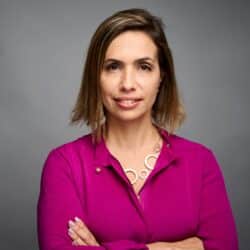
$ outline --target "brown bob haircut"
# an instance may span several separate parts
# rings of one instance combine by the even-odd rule
[[[151,14],[148,10],[137,8],[133,8],[116,12],[101,23],[95,32],[90,42],[84,67],[80,89],[76,102],[71,114],[70,125],[78,124],[80,122],[85,123],[91,127],[93,143],[99,142],[105,127],[105,115],[106,111],[102,102],[100,88],[100,77],[107,49],[113,39],[123,32],[128,31],[143,31],[153,40],[158,49],[158,57],[161,74],[163,78],[161,82],[159,91],[152,109],[152,121],[159,127],[165,128],[171,134],[182,124],[186,117],[185,111],[180,99],[177,86],[174,68],[173,57],[163,30],[164,24],[160,18]]]

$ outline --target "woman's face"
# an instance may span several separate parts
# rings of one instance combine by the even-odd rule
[[[145,118],[151,119],[151,110],[156,98],[161,79],[157,53],[157,47],[148,35],[141,31],[127,31],[117,36],[113,41],[112,41],[107,49],[104,61],[104,65],[101,74],[100,84],[103,103],[107,111],[107,119],[113,119],[117,120],[128,121]]]

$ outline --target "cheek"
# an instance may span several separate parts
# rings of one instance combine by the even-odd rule
[[[104,94],[102,95],[108,96],[112,95],[114,93],[117,83],[117,77],[113,76],[113,77],[104,76],[106,77],[101,77],[101,81],[100,84],[101,92]]]
[[[151,73],[145,72],[137,75],[137,79],[136,79],[139,84],[143,89],[144,87],[147,92],[153,92],[157,91],[158,88],[160,84],[160,74],[158,71],[156,72]]]
[[[153,105],[155,101],[157,96],[157,92],[152,92],[149,100],[151,107]]]
[[[114,91],[111,84],[102,83],[100,87],[101,89],[101,96],[103,104],[106,106],[108,105],[108,106],[112,105],[113,96],[115,92]]]
[[[109,102],[110,97],[110,93],[105,89],[101,89],[101,95],[102,101],[105,105],[106,104]]]
[[[110,87],[109,81],[105,79],[101,79],[100,86],[101,92],[103,97],[107,97],[105,96],[109,95],[111,86]]]
[[[150,88],[147,89],[146,93],[147,99],[147,103],[151,106],[153,105],[155,101],[158,94],[158,89],[159,91],[158,86],[159,88],[160,84],[153,84],[154,86]]]
[[[153,96],[157,95],[159,89],[160,83],[161,82],[154,80],[156,81],[151,82],[148,87],[147,90],[147,92],[149,96]]]

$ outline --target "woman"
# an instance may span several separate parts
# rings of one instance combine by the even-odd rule
[[[185,118],[185,113],[179,97],[175,76],[172,56],[163,29],[163,24],[160,18],[154,16],[144,9],[128,9],[116,13],[102,22],[93,36],[88,51],[81,87],[76,104],[72,112],[71,124],[85,121],[91,128],[91,133],[57,147],[48,154],[42,173],[40,194],[38,202],[38,235],[40,250],[49,250],[94,249],[128,250],[133,249],[142,250],[147,249],[238,250],[238,242],[236,228],[222,173],[214,154],[210,149],[201,144],[176,135],[174,131],[182,124]]]

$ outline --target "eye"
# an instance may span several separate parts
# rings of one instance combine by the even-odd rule
[[[151,71],[152,69],[149,65],[145,64],[141,64],[140,67],[143,71]]]
[[[112,70],[113,71],[119,68],[119,64],[117,63],[112,63],[108,65],[104,68],[108,71]]]

